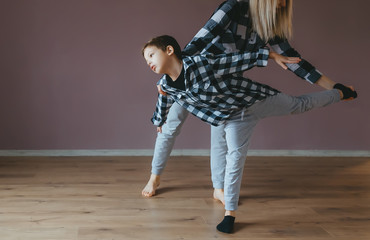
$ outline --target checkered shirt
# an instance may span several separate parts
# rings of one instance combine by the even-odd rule
[[[167,81],[172,81],[166,74],[157,82],[168,95],[164,96],[159,93],[156,109],[151,120],[154,125],[161,126],[165,123],[167,114],[174,101],[178,103],[194,115],[213,125],[219,125],[229,118],[234,111],[247,107],[269,96],[277,94],[279,91],[268,86],[243,77],[241,72],[255,66],[263,66],[256,56],[262,56],[267,44],[276,52],[282,55],[292,57],[299,57],[303,60],[296,64],[287,64],[289,70],[311,83],[315,83],[322,75],[317,69],[304,59],[300,55],[296,50],[292,48],[286,39],[276,38],[266,43],[252,29],[248,11],[249,5],[248,1],[229,0],[222,3],[216,10],[204,26],[183,50],[183,60],[185,71],[185,80],[186,92],[167,86]],[[241,63],[234,63],[241,56],[246,57],[247,65],[237,69],[229,69],[230,63],[235,66]],[[224,59],[225,64],[216,65],[216,74],[213,70],[216,59]],[[227,53],[237,53],[231,56]],[[234,55],[234,59],[229,57]]]

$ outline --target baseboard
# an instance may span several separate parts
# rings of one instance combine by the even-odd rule
[[[153,149],[129,149],[125,150],[0,150],[0,156],[4,157],[39,156],[87,156],[153,156]],[[336,150],[249,150],[248,156],[281,156],[292,157],[296,156],[305,157],[370,157],[370,151]],[[171,156],[210,156],[210,151],[207,149],[176,149],[172,151]]]

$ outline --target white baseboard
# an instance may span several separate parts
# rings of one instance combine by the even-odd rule
[[[124,150],[121,150],[0,150],[0,156],[6,157],[35,156],[44,156],[48,157],[59,156],[153,156],[153,149],[130,149]],[[370,151],[334,150],[248,150],[248,156],[260,156],[295,157],[293,156],[300,157],[370,157]],[[210,156],[210,151],[207,149],[176,149],[172,151],[171,156]]]

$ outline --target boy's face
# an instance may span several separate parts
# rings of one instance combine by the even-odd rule
[[[155,46],[147,46],[144,51],[144,57],[151,70],[158,74],[165,74],[166,72],[166,64],[169,58],[169,56],[166,52],[161,49],[160,49]]]

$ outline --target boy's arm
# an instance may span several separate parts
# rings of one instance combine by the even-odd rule
[[[220,75],[224,75],[236,73],[245,71],[252,68],[256,66],[263,67],[267,66],[269,55],[269,48],[261,48],[256,52],[232,53],[225,54],[219,55],[206,55],[209,64],[212,65],[212,68],[215,74]]]
[[[160,127],[165,123],[169,110],[172,105],[174,101],[171,97],[162,95],[163,94],[158,94],[158,98],[155,111],[151,120],[153,124],[159,127]]]
[[[300,54],[293,48],[290,45],[288,41],[280,38],[276,38],[274,39],[269,41],[270,46],[273,51],[284,56],[291,57],[298,57],[302,60],[297,63],[291,63],[293,64],[288,63],[286,64],[287,68],[301,78],[306,80],[310,82],[311,83],[315,83],[321,78],[322,74],[320,71],[319,71],[312,65],[304,59],[302,59]]]
[[[200,53],[208,45],[212,43],[216,36],[221,36],[225,32],[237,10],[238,5],[236,0],[229,0],[224,2],[223,2],[213,14],[207,22],[202,28],[187,45],[184,49],[183,52],[185,55],[192,56]]]

